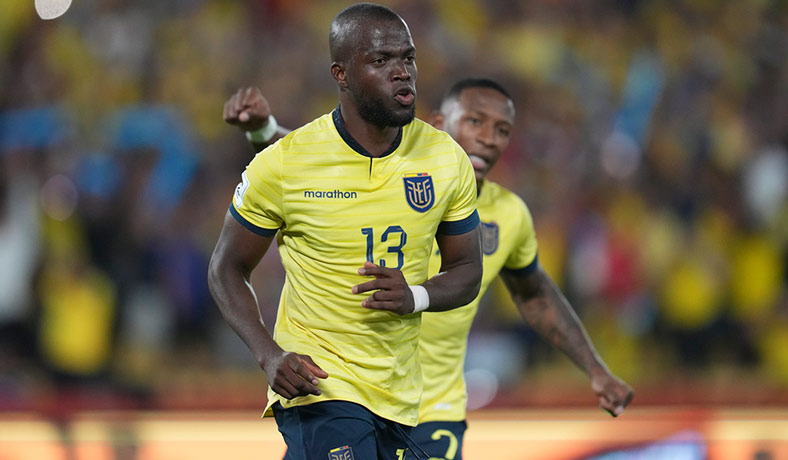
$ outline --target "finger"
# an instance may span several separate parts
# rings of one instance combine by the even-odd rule
[[[229,100],[225,102],[223,110],[223,118],[226,122],[231,123],[232,123],[233,119],[232,113],[231,112],[232,102],[233,101]]]
[[[299,360],[293,360],[287,363],[287,369],[278,374],[276,382],[278,386],[282,390],[281,394],[289,399],[299,396],[304,396],[310,394],[318,395],[322,393],[316,386],[305,379],[315,379],[308,376],[312,375],[305,371],[305,368],[299,364]]]
[[[322,394],[322,391],[318,388],[316,384],[311,383],[303,378],[299,376],[298,380],[294,384],[298,391],[297,396],[303,396],[311,394],[318,396]]]
[[[634,392],[631,388],[627,391],[627,395],[626,397],[621,405],[622,406],[622,410],[630,404],[634,396]]]
[[[620,414],[621,411],[617,411],[617,407],[616,407],[608,401],[608,399],[603,396],[599,396],[599,406],[611,415],[611,416],[616,417]]]
[[[234,101],[233,109],[236,114],[242,112],[246,105],[245,98],[245,89],[239,89],[233,97]]]
[[[248,106],[253,105],[256,101],[255,87],[249,87],[245,89],[243,100],[244,104]]]
[[[263,109],[261,101],[261,97],[258,97],[258,93],[256,88],[251,87],[246,89],[243,99],[243,110],[251,109],[251,113],[255,113],[259,116],[262,116]]]
[[[317,367],[311,360],[307,361],[309,357],[305,355],[297,355],[295,360],[291,361],[289,364],[295,375],[294,385],[299,389],[302,394],[310,394],[319,395],[323,392],[318,388],[319,381],[316,376],[312,373],[310,364],[315,367]],[[325,372],[318,368],[321,373],[325,375]]]
[[[376,301],[375,294],[380,291],[376,291],[372,293],[373,294],[362,301],[362,307],[369,308],[373,308],[373,305],[376,305],[380,302],[382,302],[382,298],[381,300],[377,300]]]
[[[386,287],[382,280],[376,279],[374,280],[368,281],[357,285],[352,287],[352,294],[358,294],[374,290],[378,290]]]
[[[274,391],[287,399],[291,399],[297,395],[298,393],[296,389],[287,379],[282,376],[278,377],[271,386]]]
[[[381,267],[376,265],[366,266],[366,263],[364,267],[358,270],[358,274],[365,276],[386,277],[392,277],[396,276],[399,270],[394,269],[385,267]]]
[[[357,272],[361,275],[367,275],[368,273],[367,271],[374,268],[379,266],[371,262],[367,261],[365,261],[363,266]],[[372,276],[371,273],[370,276]]]
[[[238,115],[243,109],[243,105],[241,102],[240,89],[227,101],[227,112],[229,117],[237,124],[238,120]]]
[[[371,298],[366,298],[362,303],[362,307],[372,310],[382,310],[389,311],[397,313],[402,309],[402,302],[391,301],[371,300]]]
[[[311,357],[304,355],[303,357],[305,364],[309,369],[316,377],[324,379],[328,378],[329,374],[320,367],[313,361]]]

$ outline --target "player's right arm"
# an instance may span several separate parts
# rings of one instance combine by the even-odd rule
[[[274,341],[261,318],[256,297],[250,281],[250,275],[270,246],[273,236],[261,236],[246,229],[228,212],[225,217],[223,228],[209,264],[208,281],[211,292],[224,318],[248,346],[256,361],[265,372],[270,386],[277,393],[288,399],[309,394],[320,395],[318,378],[327,378],[328,374],[315,364],[309,356],[285,351]]]
[[[229,124],[236,126],[247,134],[247,139],[255,152],[259,152],[290,132],[289,129],[276,125],[276,123],[267,100],[266,100],[258,87],[245,87],[237,90],[225,103],[223,111],[223,119]],[[275,129],[262,138],[250,134],[266,131],[266,128],[272,128],[269,123],[274,123]]]

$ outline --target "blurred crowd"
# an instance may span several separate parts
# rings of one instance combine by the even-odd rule
[[[693,391],[701,400],[708,389],[744,383],[771,396],[788,393],[788,4],[784,1],[634,0],[602,1],[579,0],[401,0],[385,1],[408,21],[417,47],[419,116],[426,117],[452,82],[466,76],[498,79],[516,97],[517,121],[512,144],[490,177],[522,195],[534,215],[542,264],[565,292],[609,366],[638,390],[651,387]],[[36,16],[32,0],[1,0],[0,13],[0,409],[34,408],[63,394],[73,404],[107,399],[152,407],[203,402],[210,396],[229,406],[264,397],[264,380],[248,352],[220,317],[206,286],[207,264],[240,172],[253,154],[240,132],[221,121],[222,104],[239,86],[260,86],[280,124],[294,128],[334,108],[337,100],[328,58],[328,23],[348,1],[266,0],[77,0],[63,17],[45,22]],[[471,334],[466,370],[474,408],[542,386],[585,381],[564,356],[548,348],[524,326],[501,284],[494,287],[485,299]],[[272,324],[284,273],[275,252],[269,253],[253,276],[266,323]],[[666,391],[652,402],[674,401]]]

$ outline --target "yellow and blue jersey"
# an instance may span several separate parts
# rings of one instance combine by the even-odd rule
[[[502,269],[531,271],[537,268],[537,243],[531,214],[522,199],[510,191],[490,181],[485,181],[477,200],[477,208],[481,220],[483,260],[483,276],[479,295],[468,305],[445,312],[425,312],[422,317],[422,332],[420,338],[420,355],[424,379],[424,389],[420,411],[419,422],[442,421],[461,421],[465,419],[467,399],[463,371],[468,335],[481,298],[488,287]],[[441,258],[435,252],[430,262],[430,274],[438,273]]]
[[[460,146],[446,134],[417,119],[402,128],[393,145],[380,157],[373,157],[346,133],[339,108],[292,132],[255,156],[244,172],[229,211],[245,228],[262,235],[277,235],[279,254],[286,272],[273,338],[285,350],[310,355],[330,376],[319,384],[323,395],[284,399],[269,389],[269,406],[278,400],[285,408],[327,400],[343,400],[361,404],[379,416],[408,425],[416,425],[422,382],[417,350],[421,313],[401,316],[390,312],[365,309],[360,304],[370,293],[352,294],[351,287],[370,280],[356,273],[365,261],[401,270],[409,285],[423,283],[429,276],[428,262],[436,233],[462,234],[474,229],[479,222],[476,206],[476,188],[472,166]]]

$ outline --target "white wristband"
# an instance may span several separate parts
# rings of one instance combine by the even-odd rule
[[[269,115],[267,124],[261,128],[254,131],[248,131],[245,133],[248,140],[253,143],[262,144],[269,142],[275,136],[278,126],[276,120],[273,115]]]
[[[412,285],[408,287],[412,290],[414,305],[414,312],[420,312],[426,310],[429,306],[430,301],[428,292],[424,286],[418,285]]]

